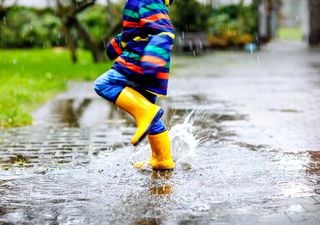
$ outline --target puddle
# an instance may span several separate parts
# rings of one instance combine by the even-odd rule
[[[169,106],[164,119],[168,121],[172,143],[172,150],[177,166],[174,171],[161,173],[148,170],[137,172],[129,162],[134,158],[140,160],[150,157],[150,149],[145,141],[137,149],[122,140],[129,140],[134,131],[127,122],[114,123],[118,127],[113,127],[107,122],[91,129],[83,127],[77,128],[67,125],[61,128],[62,123],[55,128],[34,127],[32,136],[26,128],[10,130],[12,136],[7,134],[1,147],[0,151],[20,149],[21,154],[9,162],[15,164],[23,159],[25,164],[34,165],[28,169],[18,170],[26,165],[19,165],[6,171],[0,175],[0,180],[8,180],[0,183],[0,192],[3,197],[0,206],[0,221],[16,224],[29,220],[28,224],[43,224],[47,223],[68,224],[151,224],[155,223],[166,224],[188,223],[195,224],[201,223],[206,224],[216,221],[222,221],[228,215],[257,214],[268,215],[275,210],[283,210],[283,198],[292,197],[312,196],[317,193],[319,185],[311,185],[305,176],[304,171],[313,176],[318,174],[318,151],[310,151],[307,158],[302,155],[289,154],[284,158],[279,149],[273,152],[265,151],[265,146],[255,146],[245,141],[236,144],[235,140],[240,137],[234,126],[248,122],[249,116],[238,114],[231,108],[205,108],[201,110],[189,109],[171,99],[163,105],[172,103],[175,107]],[[15,139],[14,145],[9,141]],[[128,120],[125,116],[120,120]],[[277,160],[282,155],[282,161]],[[243,204],[249,205],[243,209]]]
[[[73,99],[57,98],[47,104],[42,108],[36,111],[33,116],[34,120],[34,126],[45,125],[51,125],[69,127],[89,127],[98,126],[102,124],[111,123],[127,123],[127,125],[134,125],[134,121],[125,113],[120,110],[112,104],[110,104],[105,101],[101,99],[89,99],[85,98]]]
[[[135,130],[133,120],[115,107],[92,94],[92,84],[75,85],[69,92],[59,96],[34,114],[35,124],[29,127],[0,130],[0,224],[241,224],[259,224],[262,218],[271,218],[271,223],[276,222],[279,215],[301,212],[305,206],[310,207],[312,216],[320,195],[319,152],[319,89],[315,87],[313,78],[309,74],[312,69],[303,64],[303,60],[295,59],[293,50],[289,57],[293,62],[288,67],[283,56],[283,64],[274,63],[274,58],[282,52],[269,54],[265,52],[259,53],[260,61],[256,63],[256,55],[247,58],[238,51],[231,56],[226,53],[197,58],[197,67],[193,63],[193,57],[187,60],[170,81],[172,91],[170,97],[159,101],[165,112],[163,119],[168,126],[172,143],[172,151],[178,167],[170,174],[154,173],[150,170],[136,171],[129,161],[149,158],[150,150],[146,141],[136,148],[132,147],[129,142]],[[233,66],[222,66],[231,57]]]

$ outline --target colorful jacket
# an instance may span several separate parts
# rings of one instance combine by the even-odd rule
[[[112,68],[125,75],[127,78],[136,82],[143,88],[158,95],[166,95],[170,68],[170,55],[174,37],[173,27],[170,20],[167,7],[174,0],[127,0],[123,10],[122,27],[122,32],[114,37],[107,46],[107,53],[110,59],[116,59]]]

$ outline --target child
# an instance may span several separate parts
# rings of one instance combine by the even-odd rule
[[[167,93],[167,87],[169,75],[170,61],[170,54],[173,43],[174,37],[173,27],[170,21],[167,7],[171,4],[173,0],[127,0],[123,11],[122,24],[122,32],[114,37],[107,46],[107,54],[110,59],[115,59],[115,62],[111,69],[99,77],[95,82],[94,88],[98,95],[112,102],[133,116],[136,120],[137,130],[130,142],[135,146],[147,135],[152,151],[152,155],[149,163],[154,170],[164,169],[174,169],[174,163],[171,155],[169,135],[164,123],[160,119],[164,111],[155,104],[158,96],[165,96]]]

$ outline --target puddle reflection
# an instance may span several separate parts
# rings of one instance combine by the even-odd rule
[[[151,178],[151,184],[150,191],[152,195],[168,195],[172,193],[173,192],[173,188],[171,184],[169,184],[170,180],[169,180],[172,176],[172,171],[170,170],[161,170],[159,171],[152,171]]]
[[[59,120],[59,122],[69,124],[69,126],[74,127],[79,127],[79,118],[83,115],[84,111],[88,106],[91,102],[91,99],[84,99],[78,102],[73,99],[64,99],[59,101],[58,102],[57,100],[56,105],[53,109],[53,114],[58,116]]]
[[[310,161],[307,167],[307,173],[311,175],[316,175],[320,177],[320,151],[308,151],[308,154],[310,158]]]
[[[162,224],[161,221],[160,221],[157,219],[142,219],[137,221],[136,221],[132,224],[135,225],[158,225]]]
[[[91,98],[76,99],[70,98],[72,99],[56,99],[51,102],[34,115],[34,124],[38,124],[61,125],[71,127],[95,126],[112,122],[120,123],[124,122],[129,125],[133,125],[134,123],[133,119],[128,115],[124,112],[120,110],[115,106],[100,99],[89,99]]]

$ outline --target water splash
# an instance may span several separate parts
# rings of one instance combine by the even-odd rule
[[[194,163],[193,163],[196,157],[196,148],[199,143],[199,141],[194,134],[194,130],[195,114],[195,110],[194,110],[188,114],[183,123],[177,124],[170,129],[169,133],[171,141],[172,147],[172,153],[174,161],[176,162],[177,168],[181,167],[186,170],[192,168]]]
[[[179,123],[173,126],[169,131],[170,140],[171,144],[171,149],[172,155],[176,165],[176,169],[191,170],[194,166],[194,161],[196,157],[196,148],[199,143],[199,141],[194,134],[195,111],[194,110],[188,114],[182,123]],[[141,146],[137,147],[136,152],[131,155],[130,160],[131,163],[134,164],[138,162],[145,162],[140,169],[147,170],[151,170],[150,166],[147,163],[151,155],[149,144],[144,141]]]

